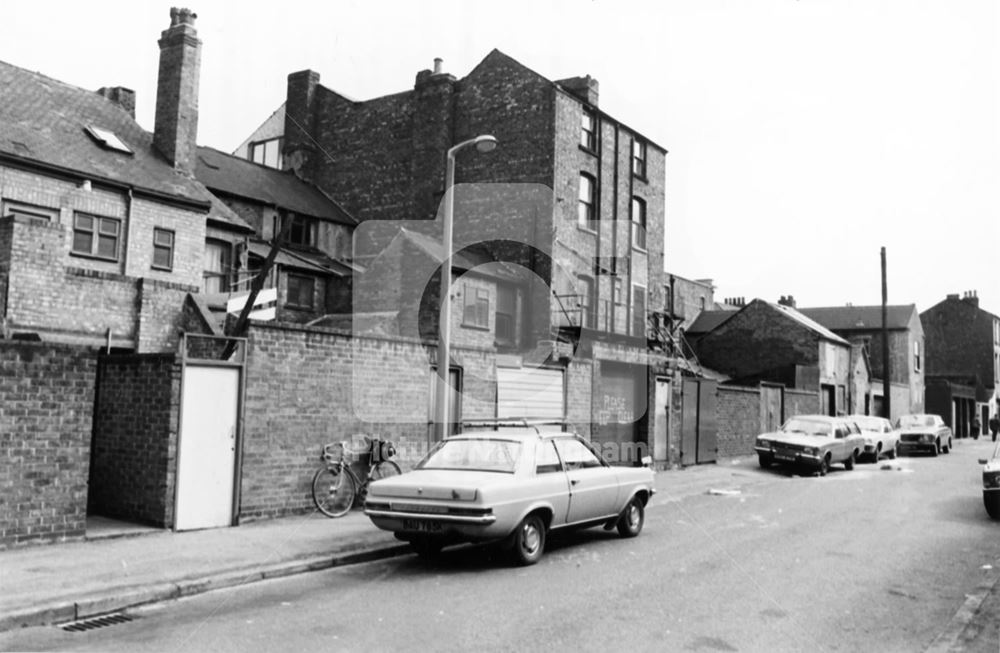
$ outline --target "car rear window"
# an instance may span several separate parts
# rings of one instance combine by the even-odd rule
[[[436,469],[514,473],[520,455],[521,443],[509,440],[476,438],[478,439],[453,439],[442,441],[415,467],[419,469]]]

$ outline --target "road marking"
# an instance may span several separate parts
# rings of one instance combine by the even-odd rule
[[[966,601],[956,613],[946,627],[935,639],[925,651],[925,653],[946,653],[950,651],[959,650],[958,643],[965,629],[976,616],[983,602],[996,586],[1000,576],[993,575],[980,583],[973,594],[966,595]]]

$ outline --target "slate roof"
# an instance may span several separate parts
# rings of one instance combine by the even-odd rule
[[[736,314],[737,310],[706,310],[700,312],[695,320],[684,332],[691,335],[698,335],[710,332],[720,325],[730,317]]]
[[[210,219],[251,231],[249,225],[222,203],[216,200],[203,184],[177,171],[153,146],[153,135],[141,128],[130,114],[116,103],[92,91],[82,89],[0,61],[0,89],[4,90],[0,106],[0,157],[27,165],[48,167],[94,181],[132,187],[135,191],[158,197],[189,202],[202,207]],[[132,150],[131,154],[106,147],[93,138],[87,131],[88,126],[110,131]]]
[[[358,222],[338,204],[315,186],[300,179],[291,171],[281,171],[207,147],[199,147],[195,174],[198,180],[211,190],[256,201],[271,206],[276,206],[301,214],[350,226],[356,226]]]
[[[797,309],[802,314],[830,329],[836,331],[864,330],[881,329],[882,325],[882,306],[853,306],[831,307],[801,308]],[[916,312],[915,304],[907,305],[893,305],[887,306],[887,328],[894,330],[904,330],[909,328],[911,319]]]
[[[829,340],[842,344],[850,344],[845,340],[837,335],[833,331],[804,313],[790,307],[763,300],[757,299],[753,301],[760,301],[785,314],[792,319]],[[693,336],[705,334],[714,330],[731,317],[737,314],[741,309],[736,310],[724,310],[702,311],[685,333]]]

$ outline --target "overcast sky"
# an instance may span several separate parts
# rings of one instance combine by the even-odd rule
[[[717,298],[794,295],[800,306],[877,304],[881,302],[880,247],[887,247],[889,303],[915,303],[922,311],[951,294],[977,289],[982,307],[1000,315],[1000,10],[994,0],[739,0],[445,2],[190,0],[202,42],[199,143],[230,152],[284,101],[287,74],[307,68],[320,72],[322,84],[358,100],[411,89],[416,74],[442,56],[446,70],[462,78],[495,47],[550,79],[589,74],[600,80],[600,108],[667,148],[666,269],[683,277],[714,279]],[[0,59],[86,89],[122,85],[137,91],[137,121],[152,130],[160,32],[169,25],[169,1],[40,1],[4,3]]]

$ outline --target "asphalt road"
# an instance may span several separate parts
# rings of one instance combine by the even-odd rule
[[[981,504],[979,457],[992,449],[990,442],[963,440],[947,456],[902,458],[892,470],[861,463],[850,473],[837,465],[827,477],[799,477],[783,471],[748,470],[717,492],[680,499],[657,495],[647,511],[646,529],[638,538],[623,541],[614,533],[587,531],[553,540],[539,565],[519,569],[488,548],[451,548],[436,562],[409,556],[267,582],[131,611],[134,621],[83,633],[68,633],[51,626],[0,634],[0,650],[202,651],[313,650],[421,650],[850,651],[998,650],[996,621],[979,609],[960,621],[978,624],[979,639],[957,641],[956,617],[1000,572],[1000,524],[989,521]],[[982,606],[998,604],[993,593]]]

